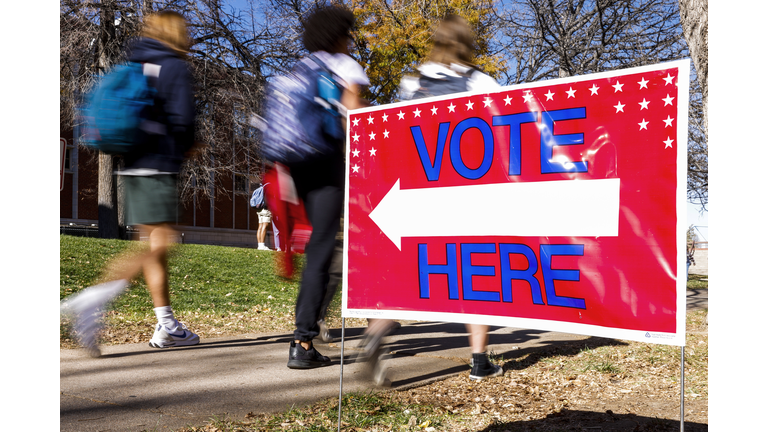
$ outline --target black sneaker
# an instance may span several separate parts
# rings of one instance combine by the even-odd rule
[[[287,366],[292,369],[307,369],[325,366],[331,364],[331,360],[327,357],[322,355],[312,346],[309,350],[305,350],[300,344],[296,344],[294,340],[290,343],[289,354],[289,360]]]
[[[481,381],[487,378],[495,377],[503,375],[504,371],[500,366],[492,364],[485,353],[478,354],[473,352],[472,365],[472,369],[470,375],[470,380],[475,381]]]

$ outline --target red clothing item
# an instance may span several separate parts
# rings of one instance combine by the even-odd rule
[[[264,176],[263,183],[270,183],[270,188],[265,188],[267,205],[272,213],[272,219],[277,229],[279,238],[280,248],[276,255],[277,263],[276,267],[279,275],[288,278],[292,277],[294,272],[293,259],[293,253],[303,253],[306,244],[311,234],[312,228],[307,217],[303,202],[298,197],[295,186],[291,177],[289,168],[277,162],[273,167],[269,168]]]

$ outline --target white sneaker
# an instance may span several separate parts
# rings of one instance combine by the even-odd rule
[[[129,284],[127,280],[116,280],[89,287],[82,291],[63,300],[60,305],[60,314],[69,315],[73,320],[71,332],[71,337],[79,343],[92,358],[101,356],[97,340],[101,325],[100,321],[102,309],[112,300],[125,290]]]
[[[188,330],[186,326],[179,321],[179,325],[173,332],[158,323],[153,336],[149,343],[150,346],[156,348],[165,348],[177,346],[184,346],[195,345],[199,343],[199,336]]]
[[[272,250],[267,247],[268,246],[263,245],[259,245],[261,246],[258,246],[257,250]]]

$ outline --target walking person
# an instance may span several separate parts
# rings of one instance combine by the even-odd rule
[[[199,344],[199,337],[175,318],[170,301],[167,266],[168,250],[176,233],[170,223],[176,219],[177,203],[177,178],[182,162],[194,146],[195,107],[191,74],[185,59],[190,42],[185,18],[177,12],[163,11],[146,17],[141,36],[129,46],[129,61],[143,64],[144,74],[156,91],[153,108],[136,134],[134,149],[124,155],[125,167],[120,173],[125,186],[126,223],[139,228],[141,238],[147,238],[139,255],[131,252],[122,255],[109,264],[103,278],[104,282],[88,288],[62,301],[62,312],[71,314],[74,320],[73,335],[92,357],[100,356],[97,340],[99,328],[99,315],[108,304],[128,288],[132,279],[142,272],[153,301],[157,324],[149,345],[155,349]]]
[[[262,201],[261,208],[257,213],[259,223],[257,233],[258,250],[271,250],[266,245],[266,236],[268,228],[272,223],[272,213],[268,207],[267,203],[265,190],[269,183],[264,183],[254,191],[253,195]],[[252,197],[251,205],[254,206],[253,202],[254,198]],[[261,196],[257,197],[260,191]]]
[[[500,87],[492,78],[480,71],[473,61],[475,42],[475,36],[465,19],[455,15],[449,15],[440,24],[434,36],[433,46],[426,62],[418,68],[419,76],[407,76],[401,81],[400,90],[402,99],[406,100],[432,96],[436,96],[466,91],[493,91]],[[499,366],[491,363],[486,352],[488,340],[488,325],[466,324],[469,335],[469,342],[472,352],[470,380],[480,381],[486,378],[503,375],[503,369]]]
[[[305,250],[306,263],[302,275],[296,306],[296,328],[294,332],[294,340],[290,343],[288,367],[294,369],[306,369],[330,364],[330,359],[320,354],[314,347],[312,341],[321,332],[318,324],[330,276],[329,271],[334,253],[343,205],[345,176],[344,167],[344,140],[340,139],[334,152],[310,161],[292,164],[288,167],[299,198],[303,201],[312,232]],[[306,21],[302,38],[305,48],[333,74],[335,79],[343,88],[340,102],[347,110],[361,107],[362,103],[358,96],[360,87],[368,85],[369,81],[363,69],[350,55],[349,49],[352,42],[351,30],[354,24],[354,15],[341,7],[329,6],[317,9]],[[302,59],[311,66],[316,62],[310,59]]]

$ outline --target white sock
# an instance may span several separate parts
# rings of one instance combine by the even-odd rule
[[[265,243],[258,243],[258,247],[265,247]]]
[[[153,308],[159,323],[168,330],[172,331],[176,329],[179,324],[175,318],[171,306],[165,306]]]

